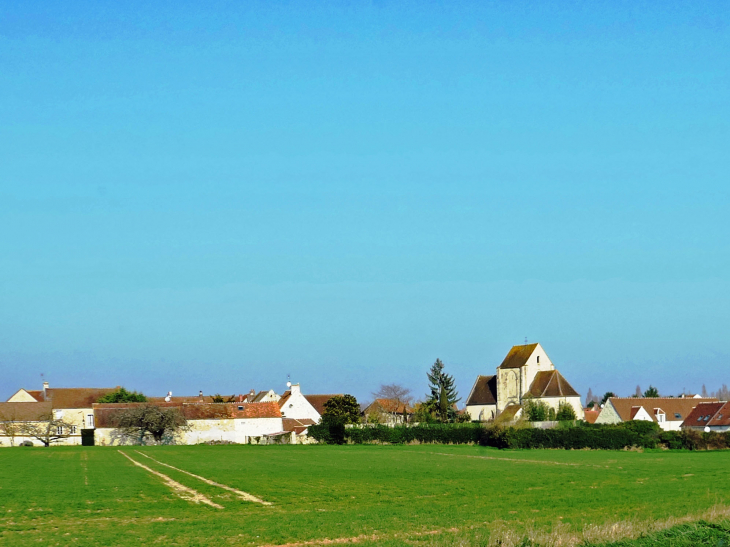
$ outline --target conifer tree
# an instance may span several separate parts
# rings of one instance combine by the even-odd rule
[[[453,421],[456,417],[456,412],[453,405],[460,401],[453,377],[444,372],[444,365],[438,358],[427,374],[429,382],[430,394],[427,402],[429,406],[441,422]]]

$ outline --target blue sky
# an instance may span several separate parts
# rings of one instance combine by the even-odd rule
[[[477,374],[491,374],[513,344],[538,340],[577,391],[632,393],[637,384],[671,393],[729,384],[727,337],[730,324],[730,153],[730,6],[721,2],[484,2],[260,3],[3,2],[0,16],[0,399],[21,387],[39,388],[42,373],[53,386],[122,385],[151,394],[283,390],[288,373],[307,392],[349,392],[364,400],[380,383],[401,382],[420,396],[426,392],[426,369],[440,356],[465,398]]]

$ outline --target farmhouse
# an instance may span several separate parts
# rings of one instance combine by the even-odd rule
[[[284,430],[282,419],[277,403],[273,402],[259,403],[237,403],[159,402],[154,404],[162,408],[176,408],[188,423],[169,441],[178,444],[197,444],[206,442],[257,443],[264,437]],[[131,444],[138,440],[126,437],[118,431],[118,421],[122,413],[129,409],[140,406],[146,403],[114,403],[110,404],[94,404],[94,411],[97,419],[96,438],[96,445],[107,445]]]
[[[664,430],[677,431],[696,406],[702,403],[718,402],[715,398],[647,398],[631,397],[627,398],[611,397],[606,402],[595,423],[600,424],[613,424],[633,420],[654,421]]]
[[[336,395],[332,394],[322,395],[303,395],[299,384],[292,384],[287,391],[283,393],[278,403],[282,416],[286,418],[290,418],[300,420],[311,420],[315,423],[319,422],[324,411],[324,405],[328,400]]]
[[[579,419],[583,419],[583,411],[580,396],[556,369],[540,344],[536,343],[517,346],[513,346],[501,364],[497,368],[497,374],[492,376],[478,376],[466,402],[466,410],[473,421],[483,421],[492,420],[509,407],[516,417],[520,414],[513,407],[521,407],[523,400],[527,397],[540,401],[557,410],[561,403],[571,405]]]
[[[20,414],[27,417],[33,414],[39,419],[31,423],[39,424],[43,423],[48,424],[52,419],[61,420],[67,424],[68,430],[58,431],[64,436],[57,440],[55,444],[75,445],[87,443],[91,445],[95,421],[92,405],[99,398],[115,390],[119,387],[111,388],[51,388],[48,382],[43,382],[43,390],[30,390],[20,389],[7,400],[8,405],[20,403],[31,405],[27,410],[23,410]],[[12,414],[14,408],[20,409],[20,407],[5,407],[4,413]],[[37,439],[28,438],[24,440],[39,444],[43,444]],[[45,409],[50,405],[50,412]]]

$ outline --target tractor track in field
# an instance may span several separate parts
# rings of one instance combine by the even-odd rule
[[[224,509],[224,507],[214,502],[202,494],[191,488],[187,487],[167,476],[135,460],[119,449],[118,452],[131,461],[135,465],[155,475],[162,479],[168,487],[172,489],[180,498],[197,503],[202,503],[218,509]]]
[[[218,487],[233,493],[240,498],[246,501],[257,503],[268,506],[272,506],[272,503],[261,499],[251,494],[206,478],[162,462],[152,457],[137,450],[134,451],[139,454],[161,465],[190,476],[202,481],[210,485]]]
[[[485,456],[481,456],[458,454],[454,454],[435,452],[429,452],[429,454],[435,455],[456,457],[500,461],[506,461],[516,463],[526,463],[561,466],[576,467],[589,467],[603,469],[607,469],[612,467],[608,465],[590,464],[564,462],[560,462],[541,460],[535,460],[512,458]]]

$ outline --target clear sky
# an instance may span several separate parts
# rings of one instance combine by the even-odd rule
[[[582,396],[589,389],[631,394],[637,384],[671,394],[730,383],[730,209],[730,5],[725,2],[278,2],[5,2],[0,5],[0,399],[20,388],[38,389],[42,372],[52,386],[124,386],[151,394],[242,393],[254,388],[284,390],[287,374],[307,393],[349,392],[364,400],[381,383],[400,382],[425,395],[427,369],[439,356],[465,399],[477,374],[491,374],[513,344],[538,341]]]

